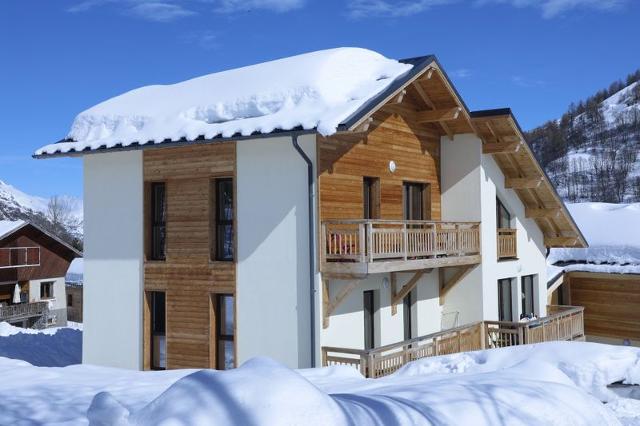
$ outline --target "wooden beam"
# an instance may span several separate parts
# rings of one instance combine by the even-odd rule
[[[514,153],[518,152],[521,147],[521,142],[512,142],[510,143],[487,143],[483,145],[483,154],[495,154]]]
[[[392,300],[392,307],[402,301],[411,290],[413,290],[422,276],[428,270],[418,270],[414,275],[400,290],[394,297]]]
[[[407,91],[406,90],[405,88],[398,93],[394,99],[392,99],[391,103],[400,104],[401,104]]]
[[[420,84],[418,80],[417,80],[413,83],[413,87],[415,88],[423,102],[424,102],[426,106],[432,109],[435,109],[435,104],[433,103]],[[429,77],[430,79],[430,75],[429,73]]]
[[[453,107],[455,108],[438,109],[434,110],[422,111],[416,113],[416,121],[423,123],[428,123],[448,121],[457,119],[461,111],[461,107]]]
[[[329,322],[330,316],[335,310],[344,300],[359,284],[363,280],[351,280],[348,284],[344,285],[336,297],[332,302],[330,298],[328,281],[324,280],[323,299],[323,307],[327,307],[323,311],[323,328],[327,328],[329,326]]]
[[[560,208],[528,208],[528,206],[525,210],[525,218],[555,218],[559,217],[562,211]]]
[[[390,293],[391,295],[390,300],[394,301],[397,290],[397,277],[395,272],[391,272],[390,275]],[[392,316],[396,314],[397,314],[397,304],[392,304],[391,308],[391,312]]]
[[[476,265],[468,265],[459,267],[455,274],[447,280],[444,280],[444,274],[441,275],[442,280],[441,281],[440,300],[440,304],[443,305],[445,296],[449,291],[452,288],[470,273]]]
[[[575,246],[578,242],[578,237],[547,237],[544,241],[546,247],[560,247]]]
[[[355,133],[364,133],[368,131],[370,126],[373,121],[373,117],[368,117],[358,126],[352,131]]]
[[[505,178],[505,188],[514,189],[533,189],[537,188],[541,185],[543,178],[541,177],[525,177],[521,178]]]

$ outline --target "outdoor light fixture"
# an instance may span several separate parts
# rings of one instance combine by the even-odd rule
[[[389,163],[389,170],[392,174],[393,173],[396,171],[396,164],[392,159]]]

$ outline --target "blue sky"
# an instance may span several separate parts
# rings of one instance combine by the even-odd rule
[[[1,0],[0,9],[0,178],[29,193],[45,196],[57,194],[82,195],[82,161],[78,159],[33,160],[29,157],[37,147],[64,138],[75,115],[100,101],[142,85],[173,82],[208,73],[313,50],[342,46],[367,47],[394,59],[436,53],[471,110],[510,106],[526,130],[562,114],[570,102],[579,100],[640,67],[640,2],[631,0],[313,0]]]

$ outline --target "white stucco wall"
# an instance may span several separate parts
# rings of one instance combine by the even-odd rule
[[[483,222],[482,206],[485,196],[482,192],[481,183],[481,170],[482,142],[474,135],[463,134],[455,136],[453,141],[446,137],[441,138],[441,208],[443,221],[460,221]],[[450,315],[458,314],[458,324],[461,325],[483,319],[483,301],[486,296],[483,281],[483,265],[486,258],[486,252],[482,249],[483,264],[476,267],[447,293],[443,307],[443,312]],[[491,232],[485,223],[481,223],[481,239]],[[451,270],[446,277],[455,273]],[[493,210],[495,216],[495,205]]]
[[[483,230],[491,229],[491,232],[483,232],[482,239],[483,265],[483,278],[485,285],[483,302],[485,315],[485,319],[494,320],[498,319],[498,307],[497,280],[505,278],[516,278],[513,296],[517,303],[514,304],[514,314],[517,320],[521,313],[521,276],[536,275],[538,280],[534,280],[535,306],[536,313],[540,316],[546,315],[546,251],[542,232],[534,220],[525,218],[525,208],[515,191],[504,187],[504,176],[499,168],[492,155],[482,154],[482,218]],[[517,260],[497,261],[496,214],[496,197],[499,197],[502,202],[512,215],[512,225],[517,231]]]
[[[364,349],[364,291],[375,290],[376,312],[374,316],[375,346],[386,345],[404,340],[404,307],[402,301],[397,305],[397,313],[392,316],[391,303],[391,296],[389,274],[374,274],[361,281],[337,307],[330,317],[329,327],[322,330],[322,346],[331,346],[358,349]],[[412,327],[413,337],[432,333],[440,330],[441,318],[437,282],[438,276],[436,270],[422,276],[412,294],[413,298],[412,314]],[[330,280],[329,284],[330,294],[330,299],[334,300],[341,290],[349,282],[338,280]],[[398,290],[413,277],[413,273],[398,273],[396,277]]]
[[[66,309],[66,296],[65,277],[58,277],[56,278],[52,278],[33,280],[29,280],[29,302],[35,302],[45,300],[49,300],[49,309],[52,310]],[[41,282],[53,282],[53,299],[41,299]]]
[[[293,147],[290,137],[238,141],[237,146],[237,243],[238,250],[237,271],[237,355],[239,364],[254,356],[268,356],[293,368],[310,367],[310,330],[308,236],[308,200],[307,165]],[[309,157],[315,162],[315,135],[299,136],[299,143]]]
[[[84,271],[83,318],[84,322],[83,343],[83,363],[133,369],[142,369],[142,307],[143,285],[143,180],[142,151],[129,151],[125,152],[89,155],[84,157]]]

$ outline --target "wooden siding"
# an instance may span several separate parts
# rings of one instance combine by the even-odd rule
[[[0,282],[11,282],[33,280],[51,278],[64,277],[72,260],[76,257],[75,253],[54,239],[43,233],[36,228],[28,225],[13,233],[0,242],[0,247],[40,247],[40,266],[11,268],[0,269]]]
[[[144,291],[166,291],[166,305],[167,368],[209,368],[216,361],[210,358],[210,325],[209,300],[212,293],[235,293],[236,273],[236,262],[215,262],[210,260],[210,219],[214,202],[210,196],[210,185],[213,178],[220,177],[235,177],[235,143],[215,144],[144,151],[144,178],[146,183],[161,181],[166,183],[167,214],[166,221],[166,261],[145,261]],[[146,306],[144,311],[145,337],[144,346],[145,368],[149,367],[149,312]],[[149,218],[148,199],[145,203],[145,220]],[[148,221],[145,227],[148,243]]]
[[[584,307],[585,334],[589,335],[612,338],[640,340],[640,311],[638,307],[640,303],[640,276],[636,275],[590,273],[582,272],[572,272],[565,276],[563,287],[566,286],[570,296],[570,304]]]
[[[403,181],[430,184],[430,209],[425,212],[425,219],[439,220],[441,216],[439,166],[440,134],[426,127],[410,123],[401,116],[380,110],[374,116],[368,133],[357,135],[338,134],[327,138],[319,136],[318,147],[319,168],[320,220],[339,219],[363,219],[363,176],[380,178],[380,206],[379,210],[381,219],[403,219]],[[394,161],[397,167],[394,173],[389,172],[389,161]],[[406,97],[403,104],[414,102],[410,97]]]

